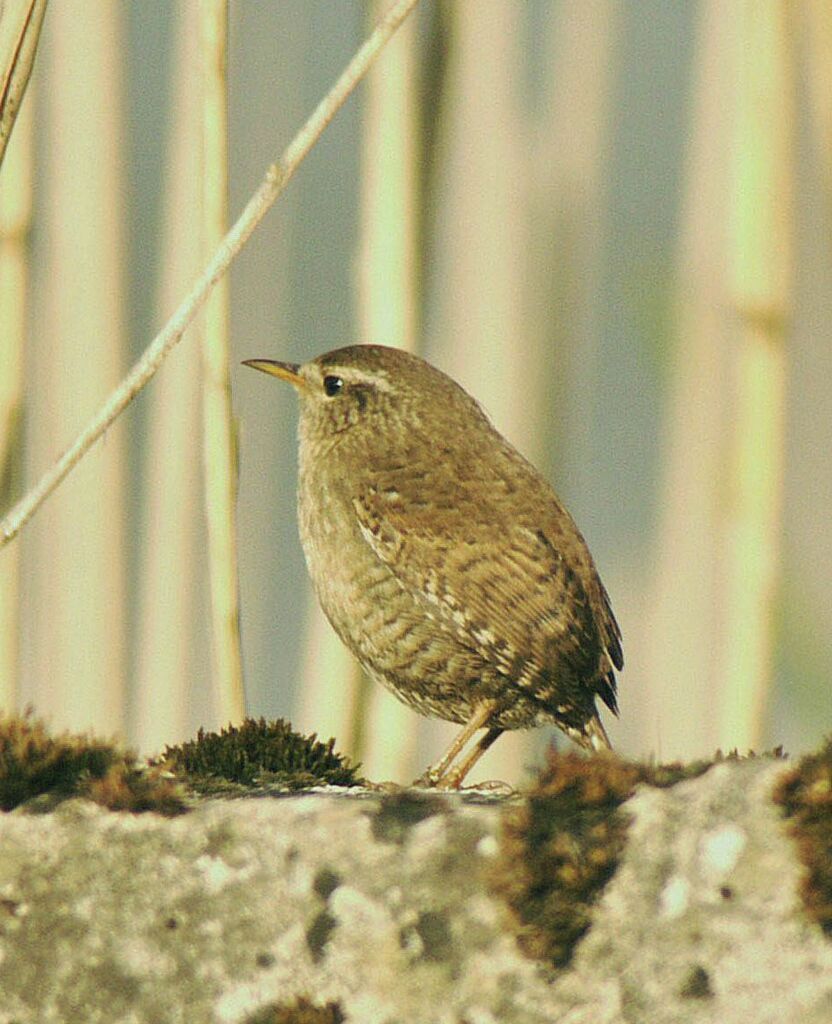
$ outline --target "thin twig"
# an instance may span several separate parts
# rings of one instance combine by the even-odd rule
[[[152,377],[171,349],[180,339],[214,284],[227,269],[271,206],[292,178],[299,165],[358,83],[362,79],[385,44],[416,5],[419,0],[399,0],[390,9],[352,59],[327,96],[323,99],[277,163],[270,166],[262,182],[186,297],[122,382],[72,444],[0,523],[0,547],[11,541],[78,462]]]
[[[46,7],[46,0],[24,0],[23,3],[4,5],[0,2],[0,86],[0,165],[2,165],[6,149],[32,70]]]

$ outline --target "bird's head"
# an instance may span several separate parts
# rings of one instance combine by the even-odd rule
[[[415,434],[438,438],[456,434],[459,426],[470,432],[473,421],[487,421],[476,402],[450,378],[420,358],[404,351],[377,345],[356,345],[328,352],[300,365],[264,359],[245,360],[245,364],[291,383],[300,398],[300,435],[302,448],[326,450],[343,445],[353,449],[371,451],[377,447],[389,450],[406,443]]]

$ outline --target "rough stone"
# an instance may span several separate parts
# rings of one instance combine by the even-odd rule
[[[500,801],[452,796],[326,792],[210,803],[178,819],[112,813],[80,801],[69,801],[49,816],[13,812],[0,817],[0,1024],[241,1023],[262,1007],[304,996],[316,1003],[338,1002],[347,1020],[368,1024],[549,1024],[624,1024],[725,1024],[827,1024],[832,1018],[832,945],[802,911],[795,847],[769,797],[782,763],[752,761],[719,763],[703,776],[662,791],[644,787],[626,806],[633,818],[627,848],[568,969],[555,972],[520,954],[505,910],[488,885],[499,848]]]

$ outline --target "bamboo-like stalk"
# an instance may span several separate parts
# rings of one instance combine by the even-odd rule
[[[71,5],[53,4],[46,26],[39,60],[45,159],[38,191],[40,228],[34,260],[38,299],[31,348],[27,351],[27,468],[47,459],[95,408],[100,396],[118,383],[125,365],[122,222],[123,173],[122,42],[121,8],[117,3],[94,4],[81,20]],[[119,423],[52,505],[27,538],[24,622],[21,632],[22,695],[61,726],[112,733],[123,729],[126,668],[126,524],[124,427]]]
[[[10,0],[0,6],[0,167],[3,162],[7,147],[18,112],[27,88],[37,49],[47,0]]]
[[[591,3],[550,5],[544,52],[548,78],[530,141],[532,164],[525,318],[538,375],[546,384],[529,395],[529,414],[548,450],[538,446],[541,470],[548,461],[554,485],[569,506],[576,495],[604,494],[585,423],[597,406],[598,378],[602,371],[603,295],[604,239],[607,223],[606,176],[610,161],[615,52],[624,11],[614,0],[595,0]],[[632,593],[633,568],[620,551],[615,563],[599,565],[624,633],[625,658],[629,663],[631,636],[623,599]],[[620,726],[633,720],[623,715],[621,724],[604,711],[604,721],[616,750]],[[634,701],[633,682],[625,673],[622,706]],[[601,519],[601,501],[591,503]],[[615,566],[619,571],[618,581],[610,575]]]
[[[480,400],[500,430],[533,459],[538,434],[528,407],[537,403],[529,395],[539,381],[538,366],[524,318],[528,178],[526,124],[522,111],[518,81],[523,58],[520,37],[523,4],[458,3],[447,6],[452,21],[434,180],[438,191],[429,204],[434,213],[431,268],[438,298],[428,324],[427,353]],[[517,732],[501,738],[472,774],[472,779],[493,776],[516,781],[526,761],[530,734]],[[454,729],[439,724],[429,727],[437,754]],[[471,185],[475,168],[477,185]]]
[[[417,343],[418,277],[417,224],[418,203],[419,127],[416,69],[417,25],[406,25],[368,78],[362,138],[360,235],[357,274],[359,339],[364,342],[391,345],[414,351]],[[416,774],[415,753],[418,718],[389,692],[363,678],[356,709],[365,729],[365,742],[355,750],[370,778],[408,779]]]
[[[801,15],[807,53],[806,64],[809,108],[818,158],[822,169],[828,206],[832,205],[832,5],[826,0],[805,0],[796,9]]]
[[[516,71],[522,56],[518,45],[521,5],[501,4],[459,4],[451,6],[453,48],[448,59],[446,115],[438,148],[444,158],[445,194],[437,201],[446,203],[436,221],[439,272],[443,283],[437,346],[444,355],[443,367],[475,393],[500,429],[529,454],[536,435],[528,416],[529,381],[535,379],[534,368],[528,361],[528,339],[522,318],[525,241],[525,204],[528,192],[524,120],[521,115]],[[487,187],[471,188],[471,168],[475,168]]]
[[[213,685],[217,714],[222,724],[242,722],[245,712],[240,641],[239,593],[236,527],[237,464],[232,416],[229,370],[229,280],[226,274],[216,284],[206,302],[203,332],[203,462],[212,625]],[[228,226],[227,52],[228,28],[228,0],[203,0],[200,6],[203,104],[202,130],[203,134],[202,207],[203,247],[207,257],[221,241]]]
[[[308,603],[302,653],[299,703],[295,716],[298,728],[304,731],[315,731],[323,737],[337,737],[339,749],[353,759],[361,759],[365,745],[365,693],[362,675],[352,656],[334,634],[314,597]]]
[[[194,442],[200,431],[200,375],[196,372],[198,331],[195,324],[147,394],[147,438],[143,452],[137,616],[134,667],[135,690],[132,708],[130,740],[143,752],[157,753],[165,743],[181,742],[199,725],[207,724],[205,702],[191,699],[192,681],[209,677],[211,656],[202,640],[200,595],[205,592],[204,535],[202,531],[200,464],[193,456]],[[179,5],[174,58],[174,92],[166,145],[167,160],[163,192],[163,232],[159,242],[157,304],[161,323],[200,268],[203,255],[200,243],[200,193],[193,185],[202,177],[199,30],[199,8],[192,4]]]
[[[6,507],[17,498],[22,482],[23,367],[29,282],[27,239],[31,220],[32,174],[32,120],[33,98],[32,94],[22,108],[0,179],[0,333],[0,507]],[[0,713],[9,713],[16,707],[18,688],[20,553],[11,549],[0,560]]]
[[[413,23],[403,28],[367,78],[362,128],[360,234],[356,273],[359,342],[398,346],[411,351],[415,350],[417,309],[416,194],[417,139],[415,63],[416,27]],[[384,689],[369,681],[326,621],[314,598],[308,607],[298,719],[301,728],[316,729],[324,736],[337,736],[339,748],[361,763],[368,777],[401,779],[414,772],[413,759],[417,721],[415,714]],[[382,4],[375,0],[370,7],[370,17],[375,19]]]
[[[730,172],[730,126],[725,114],[735,79],[736,27],[731,7],[720,0],[706,0],[699,13],[686,165],[678,254],[675,348],[669,360],[666,408],[659,431],[663,440],[659,513],[651,590],[644,613],[643,650],[627,649],[631,664],[643,663],[646,682],[642,708],[637,717],[635,746],[641,753],[662,759],[699,757],[711,754],[719,742],[714,707],[719,701],[717,656],[723,636],[720,595],[722,505],[719,491],[724,472],[726,385],[733,320],[724,300],[730,195],[726,185]]]
[[[193,319],[213,286],[226,271],[271,206],[290,181],[300,164],[396,30],[417,4],[419,0],[398,0],[389,10],[351,60],[342,74],[295,137],[278,162],[269,167],[263,180],[207,265],[177,309],[119,386],[115,389],[71,445],[0,522],[0,548],[12,540],[43,503],[153,376]]]
[[[760,4],[752,0],[742,0],[737,43],[740,49],[737,80],[732,245],[734,303],[741,320],[736,359],[736,419],[728,477],[728,552],[725,619],[724,690],[720,718],[720,743],[727,747],[759,747],[773,670],[773,612],[778,577],[785,437],[786,378],[786,334],[790,311],[792,183],[791,149],[794,127],[792,83],[786,0]]]
[[[361,168],[361,214],[357,277],[360,340],[367,343],[390,345],[414,352],[418,328],[418,272],[417,231],[419,155],[416,48],[418,38],[414,22],[401,31],[368,78],[365,94]],[[373,14],[383,5],[375,0]]]

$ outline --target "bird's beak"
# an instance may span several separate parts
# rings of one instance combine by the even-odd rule
[[[297,387],[303,386],[305,382],[299,372],[300,366],[296,364],[265,359],[243,360],[243,364],[279,378]]]

